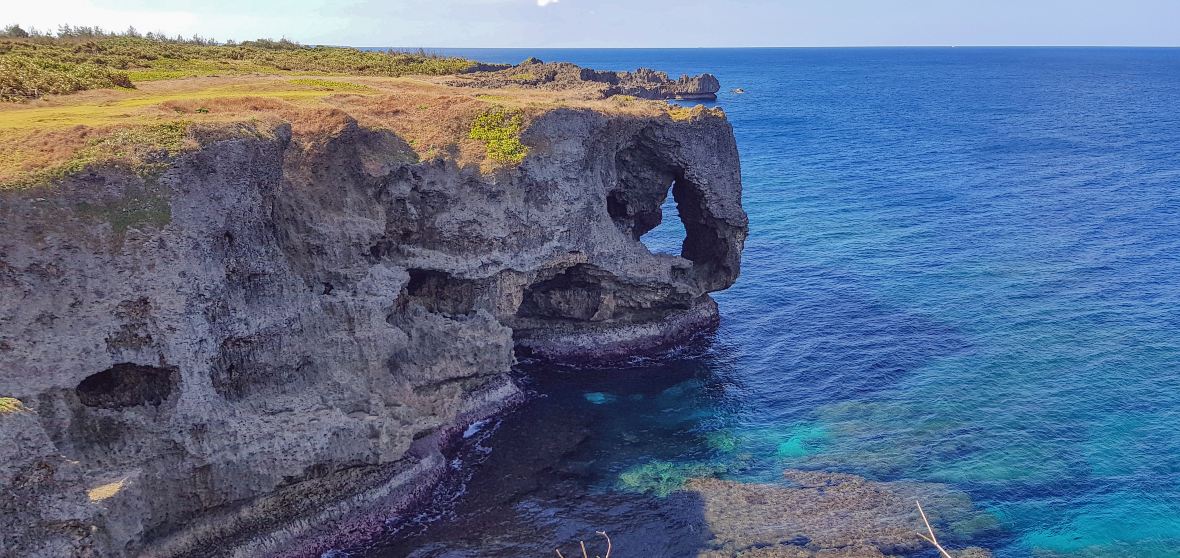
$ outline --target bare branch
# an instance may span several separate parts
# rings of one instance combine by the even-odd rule
[[[916,502],[919,511],[923,521],[928,531],[929,536],[919,533],[919,536],[934,546],[940,553],[943,558],[953,558],[950,553],[943,548],[937,540],[936,536],[920,503],[921,502]]]
[[[602,558],[610,558],[612,550],[612,543],[610,538],[606,532],[602,531],[595,532],[606,539],[608,545],[605,557]]]

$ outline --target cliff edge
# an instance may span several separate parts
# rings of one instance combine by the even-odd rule
[[[351,536],[366,536],[446,469],[445,447],[464,427],[511,402],[520,393],[506,376],[517,354],[570,361],[617,358],[672,345],[717,321],[717,308],[708,295],[735,282],[746,232],[737,149],[730,126],[720,111],[624,101],[574,102],[544,95],[462,90],[429,81],[361,79],[346,87],[269,78],[274,88],[238,79],[145,86],[127,96],[161,95],[159,101],[126,103],[177,135],[173,147],[140,149],[119,130],[85,144],[89,158],[32,182],[0,189],[0,424],[0,439],[10,451],[0,466],[4,552],[14,556],[206,556],[307,555]],[[681,218],[687,233],[680,256],[652,254],[639,239],[666,218]],[[48,114],[75,115],[50,102],[0,113],[0,128]],[[171,89],[204,86],[279,93],[211,98]],[[105,91],[86,118],[125,112]],[[680,215],[661,215],[660,206],[673,195]],[[118,145],[118,157],[100,158],[92,150]]]

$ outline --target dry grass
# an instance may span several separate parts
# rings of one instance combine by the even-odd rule
[[[713,117],[724,117],[724,112],[720,107],[711,109],[701,105],[697,105],[693,107],[688,107],[670,106],[667,112],[671,119],[678,122],[692,121],[704,118]]]
[[[0,415],[18,413],[27,411],[27,409],[20,400],[10,397],[0,397]]]
[[[88,499],[92,502],[100,502],[108,499],[118,494],[124,487],[128,477],[125,477],[112,482],[97,486],[87,491]]]
[[[113,160],[93,151],[107,137],[184,122],[192,126],[208,128],[246,122],[260,129],[282,122],[289,122],[297,140],[331,135],[352,121],[369,128],[390,130],[407,141],[422,161],[445,156],[462,164],[480,164],[485,170],[518,163],[528,145],[493,154],[487,139],[472,137],[477,118],[497,109],[518,119],[512,135],[516,137],[535,118],[555,108],[567,107],[591,109],[605,113],[657,116],[663,113],[678,119],[684,110],[689,118],[705,117],[704,109],[678,109],[661,102],[630,99],[586,99],[559,92],[528,90],[486,90],[448,87],[431,78],[411,77],[337,76],[330,79],[306,75],[281,76],[233,76],[148,82],[136,89],[88,91],[18,104],[0,104],[0,189],[24,186],[61,175],[92,163]],[[184,150],[163,149],[173,155]]]

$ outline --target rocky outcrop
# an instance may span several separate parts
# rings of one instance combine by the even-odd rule
[[[704,519],[712,535],[711,549],[700,553],[701,558],[718,558],[735,556],[767,558],[881,558],[898,555],[913,555],[930,547],[920,535],[925,529],[916,507],[918,500],[932,510],[930,519],[936,525],[949,531],[941,533],[956,539],[977,537],[983,532],[996,529],[997,524],[991,516],[975,510],[966,494],[950,490],[944,485],[902,482],[882,483],[847,474],[790,470],[784,473],[788,486],[743,483],[712,478],[691,479],[684,489],[700,496],[704,510]],[[969,548],[955,553],[958,558],[990,558],[990,552],[979,548]]]
[[[513,87],[554,91],[581,91],[587,97],[608,97],[618,95],[626,95],[642,99],[661,100],[716,100],[716,95],[720,88],[720,83],[714,75],[683,76],[673,81],[666,73],[644,68],[631,72],[598,71],[568,63],[544,63],[535,59],[530,59],[519,65],[477,65],[463,75],[447,80],[448,85],[464,87],[497,88]]]
[[[440,450],[467,424],[511,402],[518,392],[504,374],[514,362],[514,348],[533,357],[573,359],[607,357],[660,348],[718,319],[709,294],[736,280],[746,228],[735,143],[726,119],[706,110],[687,120],[557,108],[533,120],[522,137],[532,151],[520,166],[485,174],[444,157],[419,163],[396,134],[350,122],[330,133],[296,137],[282,124],[234,138],[194,138],[202,147],[175,160],[162,175],[143,176],[116,168],[99,168],[40,189],[0,192],[0,394],[21,400],[0,410],[0,436],[9,452],[0,464],[4,551],[18,556],[252,556],[321,548],[360,518],[375,526],[447,466]],[[687,232],[681,256],[652,254],[639,239],[665,217],[658,208],[672,194]]]

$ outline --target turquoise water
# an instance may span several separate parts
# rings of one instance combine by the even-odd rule
[[[724,92],[720,99],[738,135],[751,231],[739,284],[716,296],[724,313],[720,331],[698,352],[653,366],[603,371],[531,370],[538,400],[503,421],[481,445],[509,454],[539,432],[578,441],[554,450],[545,467],[493,460],[466,485],[471,494],[518,468],[537,485],[505,493],[496,503],[452,510],[447,517],[478,531],[464,516],[492,511],[537,524],[536,492],[548,484],[593,495],[639,487],[665,496],[684,474],[709,474],[741,480],[777,482],[784,467],[845,471],[884,481],[906,479],[946,483],[967,493],[995,522],[946,536],[952,543],[988,545],[1000,557],[1180,557],[1180,50],[1076,49],[808,49],[774,50],[463,51],[489,61],[517,61],[530,55],[619,70],[645,65],[677,73],[709,71],[744,95]],[[425,527],[414,536],[415,555],[460,555],[442,527]],[[682,234],[673,227],[655,231],[644,239],[653,250],[674,249]],[[547,512],[577,523],[581,510],[551,502]],[[656,544],[647,555],[677,555]]]

